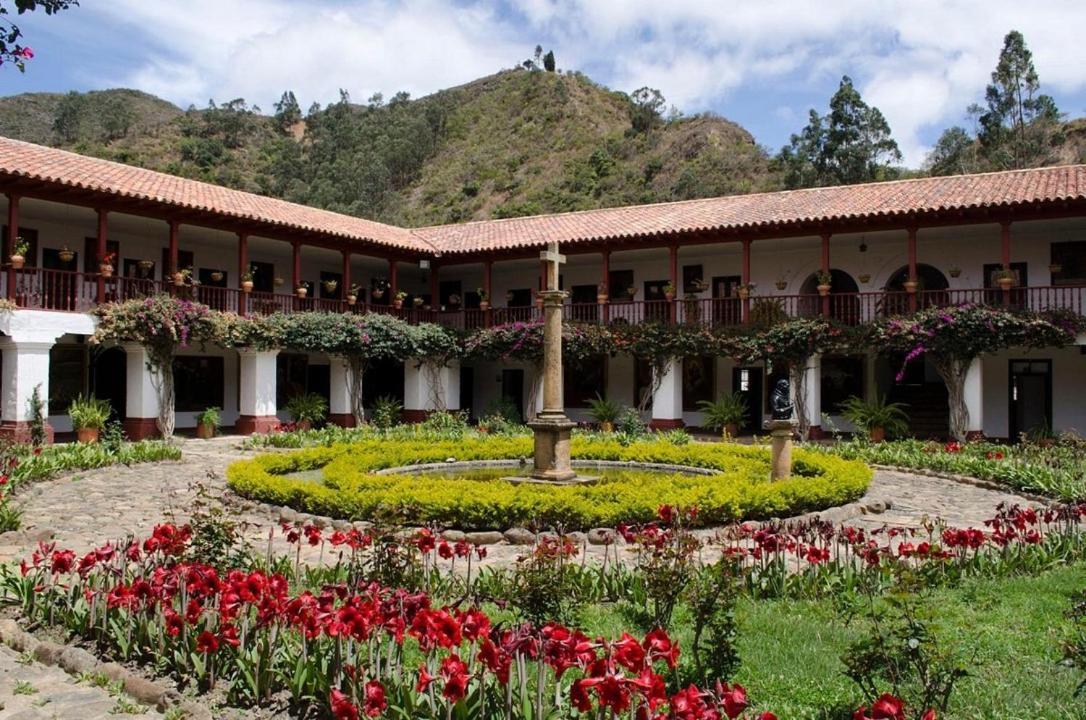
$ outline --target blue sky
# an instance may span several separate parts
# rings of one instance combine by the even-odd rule
[[[462,0],[458,2],[349,0],[82,0],[82,6],[57,16],[23,15],[22,26],[37,55],[22,75],[10,68],[0,68],[0,94],[135,87],[185,106],[242,97],[268,110],[284,89],[293,88],[303,106],[335,100],[343,87],[359,102],[375,92],[421,95],[509,67],[529,56],[537,43],[555,51],[560,69],[578,69],[611,88],[630,91],[644,85],[659,88],[684,114],[712,110],[747,127],[759,142],[775,150],[803,125],[810,106],[822,111],[843,74],[851,75],[867,100],[884,110],[909,165],[919,165],[934,139],[948,124],[966,124],[965,107],[980,100],[1007,30],[1021,29],[1033,51],[1043,88],[1070,117],[1086,115],[1086,1],[918,0],[907,2],[845,0],[756,2],[677,0]]]

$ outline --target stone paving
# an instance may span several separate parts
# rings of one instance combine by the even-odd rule
[[[254,451],[241,449],[239,438],[223,437],[208,441],[181,439],[183,457],[179,461],[98,469],[32,485],[15,496],[23,511],[23,529],[0,536],[0,562],[25,558],[41,540],[55,539],[59,546],[83,552],[106,541],[131,535],[146,536],[154,525],[169,519],[183,523],[195,498],[194,483],[203,482],[217,497],[226,495],[225,468],[233,460],[252,455]],[[861,505],[885,501],[892,507],[884,513],[849,517],[848,522],[869,527],[884,525],[919,526],[926,517],[941,517],[953,526],[979,526],[1000,502],[1029,502],[1016,495],[943,479],[879,469]],[[269,531],[274,531],[273,552],[294,554],[278,530],[278,517],[251,503],[243,503],[238,516],[244,525],[244,535],[260,552],[266,552]],[[503,543],[488,546],[487,564],[512,562],[525,548]],[[331,558],[330,550],[304,547],[303,562]],[[589,545],[589,555],[601,556],[603,547]]]
[[[161,713],[136,703],[127,696],[111,688],[98,686],[87,679],[79,681],[58,667],[44,665],[35,661],[26,661],[20,653],[0,644],[0,716],[6,720],[99,720],[137,717],[151,720],[164,717]]]

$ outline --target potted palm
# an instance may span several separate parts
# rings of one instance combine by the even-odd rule
[[[700,401],[699,407],[704,416],[703,426],[721,433],[723,439],[733,438],[738,435],[740,427],[748,413],[748,406],[746,398],[737,392],[720,396],[716,401]]]
[[[597,289],[597,304],[606,304],[609,299],[609,295],[608,288],[606,283],[599,283]]]
[[[183,286],[191,277],[192,273],[192,268],[184,268],[173,273],[172,278],[174,285],[179,287]]]
[[[355,305],[357,301],[359,292],[361,288],[357,283],[352,283],[348,289],[346,298],[348,305]]]
[[[588,414],[594,421],[598,423],[602,432],[608,433],[614,431],[614,424],[621,413],[622,409],[618,404],[606,399],[597,393],[596,398],[588,400],[589,409]]]
[[[404,302],[408,296],[408,293],[404,291],[398,291],[395,295],[393,300],[393,304],[394,308],[398,309],[402,308]]]
[[[666,300],[669,301],[673,301],[676,295],[676,290],[675,286],[673,282],[669,281],[663,288],[664,295]]]
[[[887,403],[884,395],[869,402],[852,395],[842,404],[841,409],[843,417],[861,430],[867,433],[870,440],[875,443],[882,442],[888,436],[904,435],[908,430],[908,417],[904,410],[907,406],[901,403]]]
[[[22,236],[16,238],[10,257],[10,262],[13,269],[20,269],[24,267],[25,263],[25,257],[29,249],[29,244]]]
[[[490,305],[489,299],[489,295],[484,288],[480,287],[476,291],[479,298],[479,306],[480,310],[485,311],[489,309]]]
[[[375,299],[380,299],[384,297],[387,286],[385,280],[378,280],[373,283],[373,287],[371,291],[371,296]]]
[[[72,401],[68,409],[68,413],[80,443],[98,443],[99,436],[110,416],[112,409],[108,401],[94,398],[80,397]]]
[[[321,395],[314,393],[306,393],[295,396],[288,401],[285,408],[290,415],[299,430],[308,430],[317,424],[321,424],[325,420],[328,408],[326,399]]]
[[[1007,267],[998,271],[995,276],[996,281],[1001,290],[1006,291],[1010,290],[1016,282],[1016,273]]]
[[[832,285],[832,276],[830,272],[824,271],[819,271],[816,276],[818,293],[823,297],[829,295]]]
[[[756,284],[750,283],[747,283],[738,285],[737,292],[739,297],[744,300],[748,299],[753,292]]]
[[[308,291],[308,287],[305,282],[301,282],[295,289],[296,294],[299,299],[303,299],[307,297]]]
[[[197,423],[196,434],[199,439],[210,439],[214,437],[221,423],[220,407],[210,407],[201,412],[197,417]]]
[[[242,291],[248,293],[252,291],[254,286],[254,279],[255,271],[252,265],[241,275],[241,281],[240,285]]]

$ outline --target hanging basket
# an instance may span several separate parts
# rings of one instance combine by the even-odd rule
[[[62,263],[71,263],[74,259],[74,252],[69,249],[65,248],[58,252],[58,257]]]

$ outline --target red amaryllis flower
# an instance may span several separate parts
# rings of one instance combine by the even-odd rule
[[[196,650],[201,653],[208,654],[216,652],[219,647],[219,642],[217,637],[209,631],[206,630],[201,632],[197,638],[196,645]]]
[[[335,720],[359,720],[359,715],[357,707],[350,700],[347,695],[337,689],[332,689],[330,696],[330,707]]]
[[[378,680],[373,680],[366,683],[364,690],[364,699],[363,706],[365,714],[370,717],[377,717],[386,709],[388,704],[385,695],[385,691],[383,686]]]
[[[720,688],[720,697],[726,715],[733,720],[739,716],[749,705],[749,701],[745,690],[741,685],[737,684],[730,687],[724,683]]]
[[[587,679],[581,679],[575,681],[572,685],[570,691],[570,698],[573,706],[579,713],[589,713],[592,709],[592,703],[588,693],[588,688],[591,681]]]
[[[183,629],[184,625],[184,620],[173,610],[168,608],[164,611],[165,629],[168,635],[172,637],[178,637]]]
[[[442,540],[438,547],[438,555],[443,559],[451,559],[454,553],[452,548],[446,540]]]
[[[437,678],[428,673],[425,665],[420,664],[419,671],[419,675],[415,687],[416,692],[421,694],[427,690],[430,684],[432,684]]]
[[[224,625],[220,628],[219,639],[221,642],[234,647],[238,647],[240,644],[240,640],[237,633],[237,629],[232,625]]]
[[[440,670],[441,677],[446,681],[442,693],[445,698],[454,704],[466,695],[469,678],[466,665],[457,654],[453,654],[443,660]]]
[[[627,633],[623,633],[622,638],[611,646],[612,656],[616,662],[633,672],[639,672],[644,665],[646,656],[645,649],[631,636]]]
[[[675,668],[679,655],[679,648],[678,643],[674,643],[663,629],[657,628],[646,635],[643,642],[643,646],[647,652],[650,662],[655,662],[662,659],[666,662],[669,668]]]
[[[936,713],[933,708],[929,708],[924,714],[920,720],[936,720]]]
[[[433,532],[427,528],[422,528],[418,533],[415,540],[415,544],[417,548],[421,553],[426,554],[433,551],[436,545],[436,541]]]
[[[73,568],[75,560],[75,553],[71,550],[60,550],[53,553],[51,559],[51,572],[55,574],[60,574],[69,572]]]
[[[853,720],[905,720],[904,705],[902,700],[888,693],[883,693],[872,705],[869,712],[866,706],[862,706],[853,713]]]

